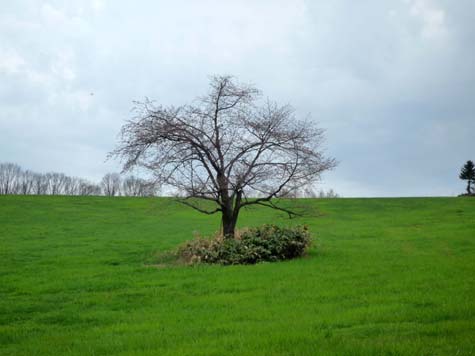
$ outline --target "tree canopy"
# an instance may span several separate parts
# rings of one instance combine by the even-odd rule
[[[474,161],[468,160],[462,168],[460,174],[459,173],[459,178],[463,180],[467,180],[467,185],[466,190],[468,195],[472,194],[472,189],[471,184],[475,182],[475,166],[473,162]]]
[[[323,150],[324,132],[312,121],[297,118],[291,106],[278,104],[269,100],[263,101],[259,90],[251,85],[239,83],[231,76],[216,76],[211,78],[209,92],[191,103],[180,106],[163,106],[149,100],[136,103],[135,116],[122,127],[120,140],[112,155],[123,159],[125,171],[138,167],[151,171],[156,182],[174,189],[181,202],[201,212],[208,214],[221,213],[224,235],[233,235],[240,209],[250,205],[262,205],[283,210],[271,200],[289,189],[296,189],[319,179],[321,173],[336,166],[335,160],[325,156]],[[204,200],[210,203],[204,205],[199,202]]]

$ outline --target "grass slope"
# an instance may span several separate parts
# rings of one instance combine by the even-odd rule
[[[372,355],[475,355],[475,199],[450,198],[350,199],[309,200],[299,201],[312,209],[317,206],[322,216],[289,221],[280,213],[264,209],[248,210],[242,214],[241,225],[255,225],[267,222],[282,224],[307,223],[317,240],[307,258],[287,262],[249,266],[149,267],[155,252],[170,249],[191,236],[193,231],[211,233],[218,228],[218,217],[205,216],[165,199],[84,197],[30,197],[0,196],[0,355]]]

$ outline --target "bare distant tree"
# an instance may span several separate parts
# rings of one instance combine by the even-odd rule
[[[70,195],[70,196],[74,195],[78,195],[79,182],[79,178],[66,176],[64,182],[64,186],[63,191],[65,195]]]
[[[312,185],[308,185],[304,187],[303,192],[303,197],[308,198],[316,198],[317,196],[316,192],[315,191],[313,186]]]
[[[123,179],[122,184],[122,194],[126,196],[141,196],[144,185],[144,183],[141,179],[132,175]]]
[[[21,172],[19,180],[19,189],[18,194],[29,195],[29,194],[33,194],[34,181],[34,177],[35,173],[31,171],[27,170]]]
[[[78,186],[78,195],[84,196],[95,195],[100,195],[101,193],[101,187],[95,184],[82,179],[81,179]]]
[[[48,179],[45,174],[38,173],[34,173],[33,176],[33,194],[40,195],[44,195],[48,194]]]
[[[19,165],[11,163],[0,163],[0,194],[20,194],[25,195],[29,194],[44,195],[101,195],[101,187],[98,185],[77,177],[70,177],[62,173],[51,172],[44,174],[34,172],[29,170],[23,171]],[[116,189],[115,194],[119,191]]]
[[[154,183],[138,177],[131,175],[132,176],[125,177],[122,181],[122,186],[121,193],[125,196],[141,196],[139,197],[153,196],[157,193],[157,188]]]
[[[62,173],[52,172],[46,174],[46,179],[48,180],[48,184],[49,194],[54,195],[59,195],[64,194],[64,191],[65,185],[67,181],[67,176]]]
[[[139,179],[132,175],[123,179],[122,184],[122,194],[125,196],[139,196],[142,188],[141,183]]]
[[[117,173],[107,173],[103,178],[101,182],[102,191],[104,195],[109,196],[115,196],[120,194],[121,179],[119,174]]]
[[[21,172],[21,168],[19,165],[12,163],[0,163],[0,194],[15,194],[17,186],[20,176]]]
[[[297,119],[292,108],[287,105],[281,106],[269,101],[259,105],[259,91],[253,87],[239,83],[229,76],[218,76],[211,79],[209,93],[192,104],[175,107],[164,107],[149,101],[137,104],[135,117],[123,126],[119,146],[110,154],[125,159],[124,171],[140,166],[154,173],[157,182],[175,188],[181,195],[180,201],[201,212],[208,214],[221,213],[222,227],[224,236],[233,236],[241,207],[252,205],[261,205],[282,210],[294,214],[289,210],[278,206],[271,200],[289,187],[300,187],[319,179],[321,173],[334,167],[336,163],[333,159],[325,157],[321,148],[324,137],[323,131],[311,121]],[[199,201],[208,201],[205,205]]]
[[[329,189],[329,190],[325,192],[324,190],[320,190],[319,193],[319,198],[337,198],[341,197],[332,189]]]
[[[157,196],[160,192],[160,187],[153,183],[149,182],[145,182],[145,183],[142,189],[141,194],[140,196],[144,197],[148,197]]]
[[[290,198],[337,198],[340,196],[332,189],[325,191],[323,189],[317,192],[312,184],[308,184],[301,187],[290,187],[282,192],[281,197]]]

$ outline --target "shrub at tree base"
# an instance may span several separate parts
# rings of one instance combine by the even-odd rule
[[[238,264],[253,264],[265,261],[275,261],[291,259],[302,256],[306,251],[309,246],[311,241],[310,234],[306,226],[301,226],[284,228],[273,225],[264,225],[259,227],[247,229],[239,232],[235,237],[229,237],[225,238],[220,235],[213,238],[198,238],[187,242],[178,248],[178,255],[180,259],[189,264],[205,263],[229,265]]]

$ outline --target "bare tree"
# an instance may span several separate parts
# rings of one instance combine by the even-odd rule
[[[14,194],[16,193],[21,173],[21,168],[19,165],[12,163],[0,163],[0,194]]]
[[[152,181],[148,181],[142,178],[137,177],[133,175],[123,178],[122,184],[121,193],[126,196],[137,196],[142,197],[153,196],[157,194],[159,190],[156,184]]]
[[[78,195],[84,196],[93,195],[100,195],[101,193],[101,187],[93,183],[86,181],[88,180],[81,179],[78,186]]]
[[[324,190],[320,190],[318,196],[320,198],[337,198],[341,197],[332,189],[329,189],[329,190],[325,192]]]
[[[101,182],[101,184],[102,190],[104,195],[109,196],[115,196],[120,194],[120,190],[121,180],[120,175],[117,173],[107,173],[103,178]]]
[[[24,171],[19,165],[12,163],[0,163],[0,194],[20,194],[25,195],[29,194],[44,195],[101,195],[101,187],[98,185],[77,177],[69,177],[62,173],[58,173],[52,172],[44,174],[38,173],[28,170]],[[120,189],[115,188],[115,195]],[[120,185],[120,176],[119,178],[119,187]]]
[[[315,191],[313,186],[309,184],[303,188],[303,197],[308,198],[315,198],[317,197],[317,193]]]
[[[118,147],[110,154],[124,160],[124,172],[138,166],[152,171],[158,183],[175,188],[181,195],[179,201],[201,212],[208,214],[221,213],[222,227],[224,236],[233,236],[241,207],[252,205],[261,205],[294,213],[277,205],[271,200],[289,187],[300,187],[319,179],[321,173],[336,166],[335,160],[324,156],[321,146],[325,135],[311,120],[300,120],[295,117],[293,109],[289,105],[280,106],[268,100],[259,106],[259,91],[251,86],[238,83],[230,76],[220,76],[211,78],[209,93],[192,104],[178,107],[164,107],[147,100],[137,104],[135,117],[123,126]],[[204,199],[208,204],[200,204]]]
[[[34,181],[34,177],[35,173],[31,171],[27,170],[21,172],[19,180],[19,190],[17,194],[21,194],[26,195],[31,194],[33,193]]]
[[[326,191],[322,189],[317,193],[314,186],[312,184],[308,184],[300,187],[291,186],[285,189],[283,189],[279,197],[292,198],[333,198],[337,198],[341,197],[332,189]]]
[[[40,195],[44,195],[48,194],[48,180],[45,174],[38,173],[34,173],[33,176],[33,194]]]
[[[66,176],[64,182],[64,188],[63,190],[65,195],[71,195],[69,196],[75,195],[79,195],[79,187],[80,179],[76,177],[72,177]]]
[[[54,195],[59,195],[64,194],[64,191],[65,185],[67,181],[67,177],[65,174],[61,173],[54,172],[50,172],[45,175],[46,178],[48,182],[48,188],[49,194]]]
[[[136,179],[136,177],[132,175],[127,177],[122,181],[122,194],[125,196],[138,196],[140,195],[141,187],[141,183],[137,177]]]

